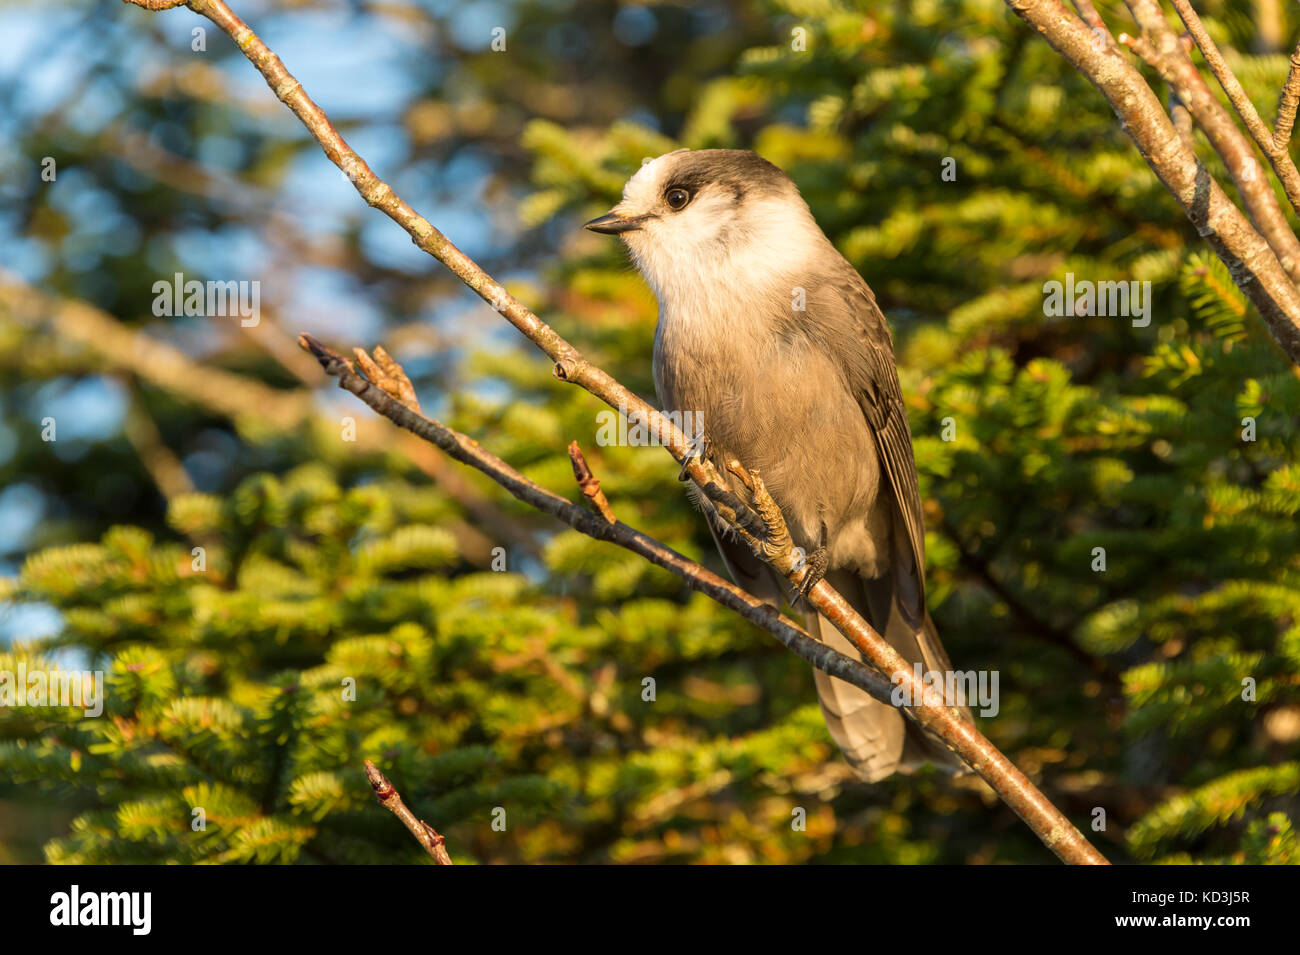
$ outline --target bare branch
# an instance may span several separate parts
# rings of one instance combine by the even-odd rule
[[[1145,161],[1184,210],[1200,234],[1228,268],[1234,280],[1261,313],[1273,335],[1293,363],[1300,364],[1300,292],[1264,238],[1257,233],[1180,136],[1156,94],[1116,47],[1098,48],[1091,29],[1057,0],[1004,0],[1011,9],[1037,31],[1104,95]]]
[[[1261,117],[1229,67],[1188,0],[1170,0],[1209,67],[1253,137],[1264,148],[1265,141],[1271,142],[1272,137]]]
[[[713,485],[722,496],[722,500],[752,532],[762,531],[761,523],[730,490],[726,481],[708,461],[690,457],[695,452],[688,438],[663,414],[585,359],[581,353],[519,301],[392,190],[344,140],[321,109],[258,36],[221,0],[191,0],[185,5],[208,18],[227,33],[261,74],[278,98],[300,119],[331,161],[347,176],[363,199],[402,226],[417,247],[437,259],[556,363],[553,372],[558,379],[580,386],[632,419],[639,419],[678,461],[686,464],[684,470],[702,489]]]
[[[1080,16],[1094,32],[1098,32],[1109,37],[1109,31],[1104,21],[1090,0],[1074,0],[1074,5]]]
[[[1273,188],[1248,139],[1208,86],[1188,55],[1190,41],[1185,45],[1168,24],[1165,14],[1156,0],[1125,0],[1143,35],[1134,39],[1121,34],[1120,42],[1130,48],[1159,73],[1203,132],[1229,173],[1252,221],[1293,281],[1300,281],[1300,244],[1279,204]]]
[[[1191,113],[1181,101],[1176,93],[1171,90],[1169,96],[1169,107],[1170,119],[1189,152],[1195,148],[1193,131],[1194,127]]]
[[[674,574],[691,587],[736,612],[768,632],[807,663],[860,688],[882,702],[890,703],[892,687],[889,681],[860,662],[840,654],[814,638],[778,610],[652,538],[616,520],[613,524],[532,481],[468,436],[415,412],[357,374],[349,362],[308,334],[300,335],[299,343],[316,357],[326,373],[338,379],[339,387],[354,394],[379,414],[445,452],[448,456],[483,473],[521,501],[556,518],[585,535],[623,547]]]
[[[387,778],[370,760],[365,760],[365,768],[368,780],[379,802],[395,814],[438,865],[453,865],[452,861],[445,847],[445,839],[431,826],[419,819],[405,804],[400,795]]]
[[[1288,75],[1279,99],[1278,112],[1273,135],[1273,143],[1275,150],[1287,151],[1296,115],[1297,106],[1300,102],[1300,46],[1291,56]]]
[[[419,403],[413,385],[402,368],[387,352],[382,346],[375,345],[373,359],[362,349],[358,347],[353,350],[362,370],[370,381],[384,389],[388,394],[413,411],[419,412]]]
[[[1274,135],[1269,130],[1235,75],[1230,69],[1188,0],[1170,0],[1196,44],[1207,64],[1260,149],[1269,160],[1293,208],[1300,214],[1300,172],[1286,150],[1278,147]],[[1287,82],[1289,87],[1294,77],[1289,76]]]

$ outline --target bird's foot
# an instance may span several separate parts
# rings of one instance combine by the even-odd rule
[[[750,533],[738,524],[735,529],[757,556],[772,564],[794,582],[792,603],[808,597],[812,590],[825,577],[829,563],[829,552],[826,545],[829,530],[823,522],[821,528],[821,539],[818,547],[809,555],[805,555],[803,549],[794,545],[786,522],[779,506],[772,497],[758,471],[745,469],[734,459],[727,462],[727,470],[738,478],[749,492],[753,508],[764,525],[765,531],[761,537]]]
[[[823,526],[823,544],[818,546],[803,562],[804,575],[794,587],[792,603],[801,600],[806,600],[814,587],[825,577],[829,563],[829,552],[824,543],[825,539],[825,530]]]
[[[744,469],[737,460],[727,461],[727,470],[738,478],[749,492],[753,508],[764,525],[765,531],[761,537],[751,534],[737,524],[736,529],[759,557],[770,562],[789,552],[791,569],[797,560],[790,535],[782,512],[768,491],[758,471]]]
[[[411,411],[419,413],[420,407],[413,385],[402,367],[386,351],[382,346],[375,346],[373,350],[373,360],[365,350],[358,347],[353,349],[356,358],[368,380]]]

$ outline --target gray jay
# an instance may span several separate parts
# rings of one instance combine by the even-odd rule
[[[923,512],[909,430],[886,322],[868,285],[825,237],[790,177],[751,151],[681,149],[647,162],[627,183],[620,204],[584,227],[621,238],[660,302],[652,365],[660,404],[666,411],[689,412],[704,425],[707,457],[722,471],[732,458],[759,472],[787,521],[793,540],[825,573],[826,578],[907,661],[946,676],[951,666],[925,607]],[[952,753],[892,707],[818,670],[813,673],[829,732],[859,776],[872,781],[931,762],[956,772],[961,765]],[[697,494],[722,557],[736,584],[779,607],[790,586],[724,525],[703,496]],[[820,640],[856,659],[859,653],[827,620],[810,609],[807,628]]]

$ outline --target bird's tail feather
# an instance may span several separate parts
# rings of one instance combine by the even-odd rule
[[[867,781],[876,781],[899,771],[908,772],[931,761],[953,773],[964,772],[964,765],[942,743],[925,732],[893,706],[876,701],[860,689],[814,669],[814,675],[826,723],[833,738],[854,770]],[[927,612],[919,628],[901,609],[899,594],[891,577],[869,580],[850,571],[838,570],[827,573],[827,581],[910,663],[920,661],[926,671],[948,672],[952,667]],[[787,590],[780,578],[742,543],[727,536],[707,509],[711,533],[734,581],[753,594],[779,607]],[[848,657],[861,660],[861,654],[827,619],[812,611],[806,617],[809,632]]]
[[[813,672],[823,712],[830,734],[860,778],[874,782],[898,772],[910,772],[929,762],[953,773],[965,771],[964,765],[947,747],[891,705],[873,699],[864,691],[818,670]],[[921,663],[924,670],[946,674],[952,667],[927,612],[919,629],[909,622],[900,607],[890,578],[866,579],[848,571],[832,571],[826,578],[909,664]],[[809,630],[837,651],[859,660],[862,654],[824,617],[813,612],[808,615]],[[963,700],[957,700],[968,720],[974,721]]]

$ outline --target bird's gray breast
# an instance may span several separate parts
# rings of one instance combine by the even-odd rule
[[[830,349],[805,335],[784,316],[764,316],[749,303],[737,303],[726,315],[685,314],[661,310],[655,345],[654,374],[661,404],[669,411],[689,412],[709,440],[709,457],[721,468],[730,457],[759,472],[784,514],[797,543],[809,551],[819,545],[822,525],[826,525],[833,566],[853,566],[877,573],[877,545],[888,526],[874,513],[880,472],[873,435],[846,380],[842,361]]]

